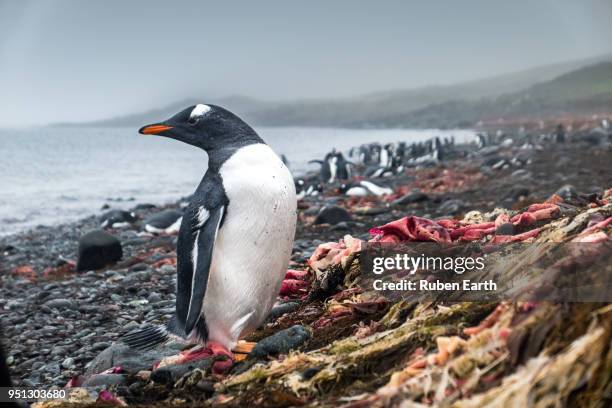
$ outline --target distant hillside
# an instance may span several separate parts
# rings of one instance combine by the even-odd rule
[[[434,104],[415,110],[381,118],[378,124],[387,127],[469,127],[482,120],[486,121],[499,118],[508,119],[518,117],[533,118],[571,113],[585,113],[605,111],[612,111],[612,62],[603,62],[567,73],[549,81],[534,85],[524,90],[491,98],[482,98],[478,100],[457,100]],[[366,125],[367,122],[356,122],[355,126]]]
[[[480,119],[493,116],[572,109],[580,106],[585,109],[592,104],[607,100],[610,86],[610,61],[612,56],[601,57],[546,66],[510,74],[455,85],[433,86],[410,90],[399,90],[378,92],[358,97],[338,99],[318,99],[283,102],[267,102],[240,96],[218,99],[212,102],[227,107],[255,125],[282,126],[380,127],[426,127],[469,126]],[[185,107],[203,100],[196,98],[189,98],[155,110],[84,124],[88,126],[137,126],[168,117]]]

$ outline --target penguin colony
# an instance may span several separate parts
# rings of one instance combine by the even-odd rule
[[[377,184],[371,180],[390,177],[401,173],[408,167],[435,165],[444,159],[444,148],[451,148],[455,143],[454,137],[444,138],[443,142],[439,137],[422,142],[408,144],[404,142],[383,144],[377,143],[364,144],[358,147],[352,148],[348,153],[349,160],[340,152],[335,149],[325,155],[322,160],[312,160],[308,163],[320,165],[318,171],[298,179],[295,181],[298,200],[311,196],[317,196],[323,191],[324,185],[330,185],[339,184],[339,191],[348,197],[378,196],[392,194],[393,190],[387,186]],[[370,179],[369,180],[351,181],[354,177]]]
[[[475,153],[470,149],[465,150],[465,145],[456,145],[454,136],[441,138],[435,137],[425,141],[409,143],[403,141],[385,144],[375,143],[364,144],[349,150],[347,160],[342,153],[334,149],[321,160],[313,160],[308,163],[319,164],[319,169],[295,180],[298,199],[317,196],[322,193],[326,185],[337,186],[340,193],[348,197],[380,196],[392,194],[393,190],[386,184],[384,179],[404,172],[407,168],[433,166],[451,158],[466,158]],[[499,150],[514,143],[513,139],[500,130],[494,133],[481,132],[476,134],[471,145],[476,147],[478,156],[486,156],[485,167],[495,170],[521,167],[530,163],[530,155],[528,150],[541,149],[544,143],[564,143],[566,138],[564,126],[560,125],[550,134],[533,135],[527,138],[521,148],[526,153],[509,158],[496,155]],[[603,119],[600,127],[593,131],[609,134],[611,127],[608,119]]]

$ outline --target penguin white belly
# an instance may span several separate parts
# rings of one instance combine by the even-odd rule
[[[229,203],[224,220],[216,239],[202,311],[208,328],[209,339],[223,344],[229,348],[233,348],[241,335],[256,328],[263,323],[274,303],[287,269],[295,234],[297,201],[294,182],[290,172],[275,153],[266,144],[252,144],[239,149],[220,168],[220,173]]]

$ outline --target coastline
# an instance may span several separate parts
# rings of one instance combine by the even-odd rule
[[[161,324],[173,313],[176,235],[144,234],[143,220],[163,210],[181,210],[181,200],[164,206],[133,208],[138,221],[128,228],[108,230],[122,242],[123,258],[116,263],[94,271],[77,272],[67,265],[76,260],[78,240],[86,231],[100,227],[99,217],[94,216],[53,227],[43,227],[0,238],[0,280],[0,306],[3,310],[7,351],[17,384],[24,386],[62,386],[76,378],[87,380],[94,377],[119,395],[138,401],[148,395],[161,402],[168,394],[145,387],[149,380],[135,379],[129,361],[123,361],[124,377],[112,377],[120,374],[98,374],[118,364],[104,360],[103,353],[117,349],[116,341],[120,333],[136,328],[143,322]],[[369,338],[380,330],[402,327],[394,323],[386,326],[390,311],[408,306],[388,300],[364,298],[341,280],[336,287],[325,287],[320,278],[337,269],[314,269],[311,260],[322,244],[346,239],[347,234],[359,240],[371,240],[370,229],[410,215],[436,220],[441,218],[466,219],[474,211],[484,214],[501,207],[517,213],[535,203],[542,203],[554,195],[562,197],[574,214],[580,213],[602,197],[611,186],[608,166],[612,157],[610,144],[596,145],[579,137],[570,138],[565,144],[546,142],[543,148],[529,150],[530,162],[521,166],[496,169],[486,164],[491,156],[470,147],[473,154],[469,159],[458,154],[435,166],[410,169],[383,182],[395,191],[393,197],[346,197],[338,192],[338,185],[326,186],[322,195],[300,200],[298,224],[290,269],[310,271],[304,299],[285,296],[278,304],[286,308],[248,338],[255,341],[298,324],[313,332],[309,341],[298,348],[303,354],[322,348],[349,346],[348,342]],[[249,360],[223,384],[222,389],[240,401],[247,401],[251,393],[241,386],[255,379],[248,376],[250,367],[261,360]],[[496,309],[490,305],[462,306],[465,317],[458,327],[477,327],[481,320]],[[338,206],[348,211],[351,220],[319,224],[315,222],[324,206]],[[497,157],[509,159],[523,152],[518,141],[491,152]],[[382,359],[386,383],[399,368],[389,359]],[[382,384],[368,379],[360,390],[374,396]],[[120,381],[121,386],[140,384],[126,395],[107,381]],[[456,324],[451,312],[440,309],[440,317],[450,325]],[[178,351],[169,347],[151,358],[158,360]],[[217,396],[210,388],[197,394],[202,400]],[[338,352],[338,364],[350,364],[350,358]],[[338,395],[326,392],[322,398],[331,404]],[[435,337],[431,337],[425,346],[427,350],[435,350]],[[336,314],[328,307],[339,303],[344,314]],[[351,299],[348,304],[368,304],[368,311],[362,306],[349,308],[343,299]],[[542,223],[554,232],[558,229],[550,219]],[[418,200],[406,199],[417,190],[421,195]],[[343,271],[344,282],[355,271]],[[376,355],[363,354],[369,359],[375,359]]]

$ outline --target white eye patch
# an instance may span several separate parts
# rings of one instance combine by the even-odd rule
[[[190,114],[190,119],[197,117],[201,117],[202,116],[211,110],[211,107],[207,105],[203,104],[197,104],[193,109],[191,113]]]

